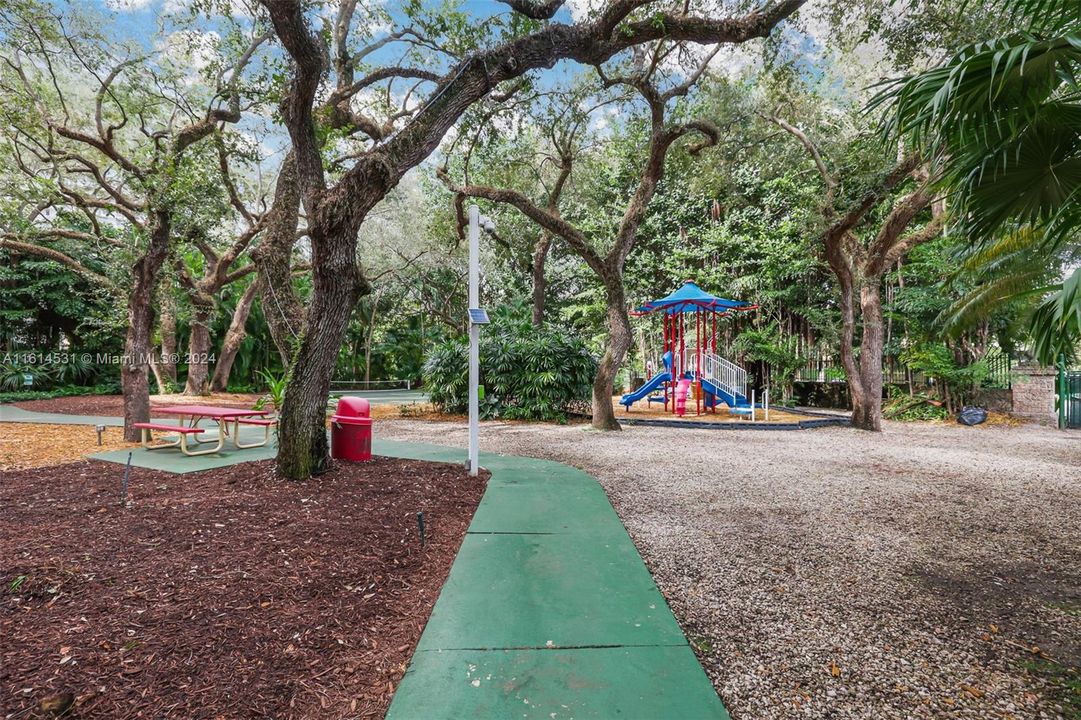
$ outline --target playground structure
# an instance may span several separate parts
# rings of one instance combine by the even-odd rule
[[[633,392],[623,395],[620,402],[628,411],[635,402],[645,399],[647,404],[663,403],[665,411],[681,417],[687,414],[689,398],[693,391],[696,417],[708,412],[716,413],[718,404],[725,403],[731,413],[750,416],[753,420],[756,409],[764,409],[768,421],[768,390],[761,405],[756,402],[753,390],[748,393],[747,370],[718,355],[718,320],[730,313],[756,309],[757,305],[715,296],[704,291],[690,279],[668,296],[643,304],[633,315],[639,317],[661,312],[663,320],[664,352],[662,356],[663,368]]]

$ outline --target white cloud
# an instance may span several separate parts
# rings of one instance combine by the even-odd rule
[[[208,31],[202,32],[190,30],[181,30],[169,34],[158,43],[159,49],[163,50],[168,57],[176,61],[188,63],[196,70],[200,70],[211,64],[218,56],[220,37],[216,31]]]
[[[568,8],[574,21],[577,22],[588,18],[605,5],[604,0],[571,0],[568,4]]]
[[[153,4],[156,0],[106,0],[105,4],[109,8],[121,12],[132,12],[142,10]]]
[[[254,0],[230,0],[229,5],[229,14],[235,18],[253,18],[255,14],[253,7]],[[193,4],[193,0],[164,0],[161,9],[161,15],[177,15],[188,12]],[[121,0],[148,3],[154,0]]]

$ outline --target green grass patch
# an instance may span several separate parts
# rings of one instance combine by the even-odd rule
[[[1064,665],[1048,660],[1023,662],[1026,671],[1047,681],[1053,688],[1055,698],[1061,702],[1065,720],[1081,720],[1081,669],[1072,666]]]
[[[704,636],[696,635],[690,635],[688,640],[694,650],[703,655],[708,655],[712,654],[714,648],[710,639]]]
[[[1055,601],[1045,603],[1047,607],[1075,617],[1081,616],[1081,605],[1064,601]]]

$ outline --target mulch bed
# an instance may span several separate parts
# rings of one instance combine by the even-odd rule
[[[123,417],[123,395],[89,395],[52,398],[43,400],[21,401],[13,403],[16,407],[29,411],[75,415],[88,415],[112,417]],[[151,407],[184,404],[200,404],[224,407],[251,408],[253,403],[261,396],[256,395],[220,394],[208,396],[163,395],[151,396]]]
[[[4,473],[0,486],[0,639],[0,717],[54,717],[44,707],[73,703],[76,718],[382,718],[452,563],[485,485],[455,465],[377,458],[368,464],[338,465],[317,479],[299,483],[276,479],[270,461],[248,463],[197,474],[176,475],[132,468],[129,506],[118,505],[122,466],[90,461]],[[416,521],[423,510],[428,540],[422,548]]]
[[[82,425],[4,422],[0,427],[0,471],[30,468],[78,461],[90,454],[139,446],[140,445],[124,441],[122,427],[106,427],[102,433],[102,445],[97,445],[97,434],[94,426]]]

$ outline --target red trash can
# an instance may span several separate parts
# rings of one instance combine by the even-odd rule
[[[339,400],[335,414],[331,418],[331,458],[349,461],[366,461],[371,459],[372,420],[369,416],[369,402],[363,398],[344,397]]]

